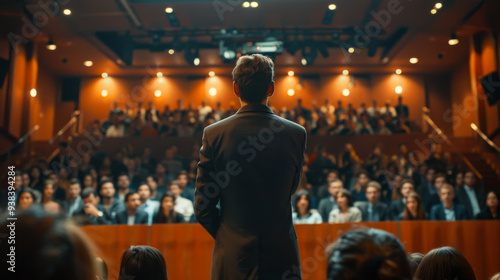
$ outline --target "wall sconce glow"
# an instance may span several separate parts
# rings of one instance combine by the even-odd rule
[[[349,71],[346,69],[342,71],[342,74],[345,76],[349,75]]]
[[[154,94],[156,97],[160,97],[162,93],[161,90],[156,90],[154,93]]]
[[[351,53],[351,54],[355,52],[355,49],[353,47],[349,47],[351,48],[348,48],[348,52]]]
[[[250,3],[248,2],[244,2],[242,5],[242,7],[247,8],[251,7],[250,6]]]
[[[347,96],[345,97],[349,96],[350,92],[350,90],[348,89],[344,89],[342,92],[343,96]]]
[[[403,88],[400,86],[396,86],[395,89],[395,93],[397,94],[401,94],[403,92]]]
[[[104,78],[108,78],[108,74],[104,72],[104,73],[101,74],[101,77]]]
[[[254,2],[256,1],[252,2],[251,1],[250,6],[253,8],[257,8],[259,6],[258,2]]]
[[[419,60],[417,59],[419,58],[413,57],[412,58],[411,57],[409,61],[411,64],[415,64],[418,63]]]
[[[30,90],[30,96],[32,97],[36,97],[37,93],[37,90],[33,88],[33,89]]]
[[[459,40],[456,34],[454,33],[452,33],[450,38],[448,42],[449,45],[452,46],[457,45],[459,42]]]
[[[398,75],[402,74],[402,70],[400,69],[396,69],[395,73]]]
[[[174,54],[175,52],[175,50],[173,49],[169,49],[168,52],[170,55]]]
[[[207,74],[211,77],[214,77],[215,76],[215,72],[213,71],[211,71]]]
[[[72,13],[70,9],[64,9],[63,12],[63,14],[68,16],[72,14],[70,13]]]
[[[443,4],[439,2],[435,4],[435,9],[441,9],[443,5],[441,5]]]
[[[169,13],[173,13],[173,8],[169,7],[168,6],[165,10],[165,12],[171,14]]]
[[[437,10],[435,9],[433,9],[429,12],[434,15],[435,14],[437,13]]]
[[[290,96],[294,96],[295,92],[294,89],[288,89],[287,93],[289,97]]]
[[[305,66],[306,64],[307,66],[307,60],[304,58],[301,59],[301,64]]]
[[[104,90],[101,91],[101,96],[104,97],[108,96],[108,91],[104,89]]]
[[[195,58],[193,61],[193,63],[196,67],[197,66],[200,64],[200,59],[199,58]]]
[[[156,76],[159,77],[157,78],[163,77],[163,73],[161,72],[157,72]]]
[[[294,71],[288,71],[288,76],[292,77],[293,75],[294,77]]]
[[[337,8],[335,4],[331,4],[328,6],[329,10],[336,10],[336,8]]]
[[[217,92],[216,88],[210,88],[209,90],[209,94],[210,96],[214,96],[218,93]]]
[[[90,61],[85,61],[83,62],[84,66],[89,67],[93,66],[93,62],[89,60]]]
[[[51,40],[50,39],[46,45],[46,47],[47,49],[52,51],[57,49],[57,47],[55,43]]]

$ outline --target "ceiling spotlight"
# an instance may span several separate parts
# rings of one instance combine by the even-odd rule
[[[336,8],[337,8],[335,4],[331,4],[328,6],[329,10],[336,10]]]
[[[294,71],[288,71],[288,76],[294,76]]]
[[[412,64],[414,64],[418,63],[418,58],[414,57],[410,58],[409,62]]]
[[[439,2],[435,4],[435,9],[441,9],[443,5],[441,5],[443,4]]]
[[[351,54],[355,52],[355,49],[353,47],[349,47],[351,48],[348,48],[348,52],[351,53]]]
[[[108,78],[108,74],[104,72],[104,73],[101,74],[101,77],[104,78]]]
[[[345,76],[349,75],[349,71],[346,69],[342,71],[342,74]]]
[[[155,90],[154,94],[156,97],[160,97],[162,93],[161,90]]]
[[[194,65],[197,66],[200,64],[200,57],[199,59],[198,57],[194,59],[193,62]]]
[[[93,66],[93,62],[89,60],[90,61],[85,61],[83,62],[84,66],[89,67]]]
[[[290,96],[294,96],[295,92],[294,89],[288,89],[287,93],[289,97]]]
[[[64,9],[63,12],[64,15],[71,15],[71,13],[72,13],[70,9]]]
[[[308,47],[302,50],[302,55],[301,64],[305,66],[306,65],[312,65],[317,56],[317,49]]]
[[[429,12],[434,15],[435,14],[437,13],[437,10],[435,9],[433,9]]]
[[[457,45],[459,42],[459,40],[456,34],[454,33],[452,33],[450,38],[448,42],[449,45],[452,46]]]
[[[214,96],[218,93],[217,92],[216,88],[210,88],[209,90],[209,94],[210,96]]]
[[[46,48],[49,50],[55,50],[57,47],[55,43],[51,40],[49,40],[46,45]]]
[[[307,66],[307,60],[304,58],[301,59],[301,64],[305,66],[306,64]]]
[[[349,96],[350,92],[349,89],[343,89],[342,93],[344,97],[345,96]]]
[[[169,49],[168,52],[170,55],[174,54],[175,52],[175,50],[173,49]]]
[[[400,86],[396,86],[395,89],[395,93],[397,94],[401,94],[403,90],[404,89]]]
[[[173,13],[173,8],[169,7],[168,6],[165,10],[165,12],[169,14],[172,13]]]
[[[243,2],[242,5],[242,7],[247,8],[251,7],[250,6],[250,3],[248,2]]]
[[[396,69],[395,73],[398,75],[402,74],[402,70],[400,69]]]
[[[215,76],[215,72],[213,71],[211,71],[207,74],[211,77],[214,77]]]
[[[156,76],[159,77],[157,78],[163,77],[163,73],[161,72],[157,72]]]
[[[102,98],[103,97],[109,96],[108,95],[108,91],[104,89],[104,90],[101,91]]]
[[[258,2],[254,2],[256,1],[252,2],[251,1],[250,6],[253,8],[257,8],[259,6]]]
[[[31,97],[36,97],[37,93],[37,90],[33,88],[33,89],[30,90],[30,93]]]

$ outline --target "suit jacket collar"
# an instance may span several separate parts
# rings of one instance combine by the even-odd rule
[[[274,113],[268,106],[261,104],[250,104],[242,107],[235,113],[238,114],[250,112],[261,112],[265,113],[274,114]]]

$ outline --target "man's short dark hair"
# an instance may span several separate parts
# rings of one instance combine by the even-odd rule
[[[96,196],[97,198],[97,194],[95,190],[91,187],[86,187],[82,192],[81,194],[81,198],[84,199],[88,198],[91,194],[93,194],[95,198]]]
[[[129,177],[127,173],[122,172],[120,173],[119,174],[117,177],[118,178],[122,176],[126,176],[129,180]]]
[[[406,178],[405,180],[404,178],[401,184],[401,186],[402,186],[407,183],[411,184],[414,188],[415,186],[415,184],[413,180],[411,179]]]
[[[150,185],[143,181],[144,182],[140,182],[138,185],[137,191],[138,190],[139,192],[140,186],[141,188],[144,184],[145,185],[150,189],[148,190],[152,193],[153,191]]]
[[[241,99],[248,103],[261,103],[266,98],[269,87],[273,81],[274,77],[274,63],[269,57],[258,54],[254,54],[250,55],[246,55],[239,58],[232,72],[233,80],[238,87]]]
[[[188,176],[188,172],[184,170],[181,170],[177,175],[177,177],[175,178],[177,178],[182,175],[184,175]]]
[[[81,186],[80,181],[76,178],[72,178],[69,182],[70,187],[72,185],[78,184],[81,188]]]
[[[124,202],[128,202],[130,196],[135,195],[133,194],[137,194],[137,192],[129,192],[125,195]]]

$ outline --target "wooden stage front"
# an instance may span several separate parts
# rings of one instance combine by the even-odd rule
[[[445,246],[451,246],[456,248],[465,255],[474,269],[477,279],[486,280],[495,273],[500,271],[500,221],[471,221],[449,222],[434,222],[430,221],[418,222],[389,222],[338,224],[296,225],[301,261],[303,279],[326,280],[326,265],[327,257],[324,252],[327,245],[335,240],[344,232],[350,229],[368,227],[378,228],[390,232],[400,239],[406,248],[407,253],[419,252],[424,254],[434,248]],[[131,226],[120,225],[114,226],[89,226],[81,227],[95,243],[98,255],[106,261],[109,271],[109,279],[117,279],[121,257],[122,253],[132,245],[149,245],[157,248],[164,254],[167,264],[168,278],[175,280],[201,280],[210,279],[210,270],[212,253],[214,241],[208,233],[198,224],[177,224],[173,225]]]

